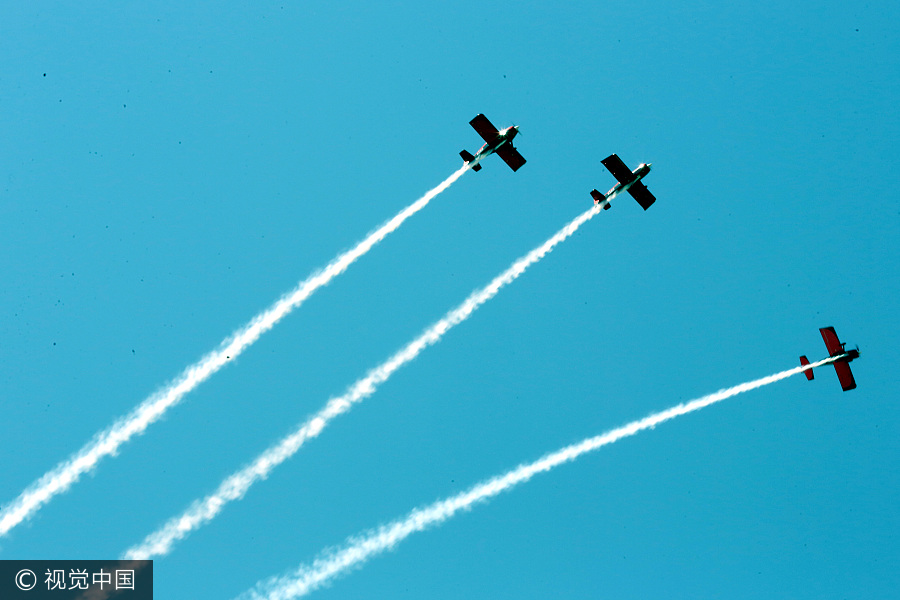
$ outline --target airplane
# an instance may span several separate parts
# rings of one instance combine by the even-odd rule
[[[607,210],[611,207],[609,202],[613,196],[625,191],[629,192],[634,199],[646,210],[657,200],[641,181],[650,171],[652,163],[642,163],[633,171],[629,170],[623,161],[615,153],[600,161],[609,171],[620,182],[605,194],[601,194],[597,189],[592,190],[591,195],[597,205],[603,203],[603,209]]]
[[[485,141],[485,143],[474,156],[466,150],[461,150],[460,155],[466,163],[470,165],[472,170],[477,172],[482,168],[479,162],[494,152],[503,159],[514,172],[527,162],[518,151],[512,146],[512,141],[518,132],[518,126],[511,126],[499,131],[493,125],[483,114],[479,114],[471,120],[470,124]]]
[[[832,363],[834,367],[844,392],[856,388],[856,384],[848,363],[860,356],[858,347],[849,351],[845,349],[845,344],[840,342],[834,328],[832,327],[819,328],[830,357],[842,356],[842,358]],[[802,366],[811,364],[805,355],[800,357],[800,362]],[[813,380],[814,376],[811,368],[804,372],[808,380]]]

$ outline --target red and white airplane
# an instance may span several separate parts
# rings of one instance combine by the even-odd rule
[[[847,351],[845,348],[845,343],[841,343],[833,327],[819,328],[830,357],[840,356],[842,357],[832,363],[834,367],[844,392],[856,388],[856,384],[849,365],[849,362],[859,357],[860,353],[858,348]],[[812,368],[804,372],[808,380],[813,380],[814,377]],[[805,355],[800,357],[800,362],[803,366],[811,364]]]
[[[461,150],[460,155],[473,171],[478,171],[482,168],[479,162],[494,152],[514,171],[517,171],[526,161],[518,151],[512,146],[512,141],[518,132],[518,127],[514,125],[498,131],[484,114],[479,114],[471,120],[470,124],[485,141],[485,143],[474,156],[466,150]]]

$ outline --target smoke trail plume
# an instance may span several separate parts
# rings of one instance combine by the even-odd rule
[[[128,558],[147,559],[168,553],[175,543],[214,518],[230,502],[241,498],[254,483],[267,477],[272,470],[297,452],[308,439],[316,437],[332,419],[346,412],[355,404],[370,396],[397,370],[414,359],[426,348],[438,342],[446,332],[469,317],[477,308],[495,296],[501,288],[515,280],[530,266],[538,261],[569,237],[603,208],[595,206],[577,217],[545,242],[515,262],[486,286],[472,293],[468,298],[387,360],[355,383],[341,396],[331,398],[322,409],[287,436],[266,450],[247,466],[226,478],[212,494],[196,501],[182,514],[171,519],[155,532],[148,535],[142,543],[127,550],[124,555]]]
[[[209,353],[185,370],[179,377],[152,395],[106,430],[99,433],[78,452],[41,477],[0,511],[0,538],[37,511],[55,496],[66,491],[86,473],[92,470],[103,457],[115,454],[121,445],[140,434],[187,394],[237,356],[302,303],[319,288],[327,284],[409,218],[421,210],[436,196],[453,184],[469,167],[464,165],[444,181],[371,233],[354,247],[335,258],[323,269],[313,274],[221,343],[218,349]]]
[[[771,384],[809,369],[831,363],[846,355],[828,358],[810,365],[798,367],[719,391],[648,416],[602,434],[568,446],[547,455],[534,462],[521,465],[506,473],[490,479],[454,496],[414,510],[403,518],[360,535],[349,538],[342,547],[323,553],[312,564],[301,566],[289,575],[274,577],[259,583],[251,590],[239,596],[243,600],[286,600],[303,596],[327,584],[336,577],[393,547],[413,533],[438,525],[455,515],[531,479],[535,475],[576,459],[580,456],[675,418],[698,410],[739,394]]]

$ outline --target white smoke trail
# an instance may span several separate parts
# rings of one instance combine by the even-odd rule
[[[545,242],[515,262],[486,286],[472,293],[468,298],[387,360],[355,383],[341,396],[331,398],[322,409],[287,436],[266,450],[247,466],[226,478],[212,494],[196,501],[182,514],[167,521],[161,528],[147,536],[143,542],[127,550],[124,556],[130,559],[147,559],[168,553],[176,542],[215,517],[227,503],[241,498],[254,483],[267,477],[272,470],[297,452],[307,440],[317,436],[332,419],[346,412],[355,404],[372,395],[380,384],[387,380],[395,371],[415,358],[426,348],[438,342],[446,332],[469,317],[477,308],[495,296],[501,288],[515,280],[530,266],[542,258],[601,210],[601,206],[595,206],[577,217]]]
[[[239,597],[244,600],[285,600],[300,597],[318,589],[340,575],[381,553],[392,548],[413,533],[438,525],[452,517],[459,511],[469,509],[477,503],[486,501],[501,493],[529,480],[535,475],[576,459],[582,455],[682,415],[690,413],[739,394],[776,382],[809,369],[831,363],[846,355],[828,358],[810,365],[798,367],[719,391],[632,422],[602,434],[568,446],[547,455],[534,462],[521,465],[506,473],[488,480],[454,496],[414,510],[403,518],[360,535],[349,538],[343,547],[325,552],[310,565],[303,565],[290,574],[262,581]]]
[[[233,359],[302,303],[319,288],[327,284],[409,218],[424,208],[432,199],[452,185],[469,167],[464,165],[444,181],[371,233],[354,247],[335,258],[323,269],[313,274],[221,343],[218,349],[207,354],[164,388],[156,392],[106,430],[99,433],[77,453],[40,478],[0,511],[0,538],[37,511],[55,496],[66,491],[86,473],[92,470],[103,457],[115,454],[121,445],[140,434],[191,391]]]

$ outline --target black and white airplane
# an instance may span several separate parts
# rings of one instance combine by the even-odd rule
[[[494,152],[503,159],[513,171],[517,171],[526,161],[518,151],[512,146],[512,141],[518,132],[518,126],[511,126],[499,131],[493,125],[483,114],[479,114],[471,120],[470,124],[485,141],[485,143],[474,156],[466,150],[461,150],[460,155],[473,171],[478,171],[482,168],[479,162]]]
[[[652,163],[642,163],[632,172],[615,153],[600,161],[618,181],[617,185],[604,194],[595,189],[590,192],[596,204],[603,204],[603,209],[609,209],[611,198],[620,193],[626,191],[646,210],[657,200],[641,181],[650,171]]]

